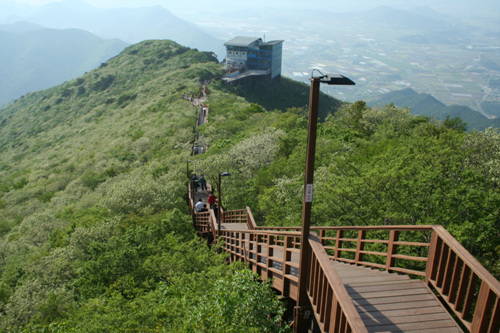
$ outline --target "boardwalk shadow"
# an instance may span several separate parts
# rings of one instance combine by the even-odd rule
[[[405,331],[401,328],[389,318],[382,313],[377,307],[376,305],[370,303],[370,301],[366,299],[353,288],[348,285],[344,285],[347,291],[353,300],[359,300],[355,302],[355,307],[362,319],[365,325],[369,332],[403,332]]]

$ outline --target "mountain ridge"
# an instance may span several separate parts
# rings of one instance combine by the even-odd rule
[[[119,53],[128,44],[117,39],[106,40],[98,37],[87,31],[76,29],[55,29],[37,28],[33,25],[17,24],[14,32],[8,31],[6,27],[0,28],[0,43],[3,48],[0,58],[0,106],[30,91],[36,91],[53,86],[82,74]]]
[[[205,51],[212,51],[222,57],[223,42],[206,33],[193,24],[176,16],[162,6],[148,7],[105,9],[92,6],[80,1],[66,1],[46,4],[37,9],[33,14],[27,16],[23,19],[50,28],[62,29],[71,27],[89,31],[103,38],[117,38],[129,43],[136,43],[143,40],[158,39],[170,39],[187,46]]]
[[[484,130],[489,127],[500,127],[500,118],[489,119],[480,113],[464,106],[454,105],[446,105],[430,94],[418,93],[410,87],[402,90],[386,93],[377,98],[370,101],[368,104],[372,106],[388,104],[392,103],[399,107],[411,109],[411,113],[415,115],[423,115],[443,121],[448,117],[453,118],[458,117],[468,124],[468,129]]]

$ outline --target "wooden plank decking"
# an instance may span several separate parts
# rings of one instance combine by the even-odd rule
[[[369,332],[438,332],[442,333],[453,332],[463,332],[447,311],[423,281],[410,279],[407,275],[400,275],[343,263],[332,262],[353,301],[356,308]]]
[[[331,261],[353,302],[355,307],[369,332],[437,332],[442,333],[463,332],[459,326],[441,303],[427,286],[424,281],[412,279],[408,276],[349,264]],[[262,245],[258,258],[253,253],[248,253],[249,259],[268,268],[260,268],[266,271],[264,275],[269,276],[267,270],[273,270],[271,277],[279,282],[281,278],[283,250],[279,246],[273,249],[271,266],[267,266],[267,246]],[[221,230],[248,230],[247,226],[239,223],[226,224],[222,223]],[[298,253],[292,253],[291,260],[298,263]],[[290,274],[298,277],[298,269],[291,269]],[[283,283],[272,283],[277,288],[283,287]],[[248,252],[248,242],[245,247]]]
[[[245,223],[222,223],[221,226],[221,230],[249,230],[247,224]]]

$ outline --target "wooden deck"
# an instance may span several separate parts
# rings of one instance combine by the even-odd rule
[[[249,230],[247,224],[245,223],[222,223],[221,225],[221,229],[224,230]]]
[[[462,327],[471,332],[498,333],[500,313],[500,285],[459,243],[440,226],[372,226],[368,227],[317,227],[308,240],[312,248],[309,270],[307,292],[316,322],[321,332],[440,332],[463,332]],[[297,301],[298,295],[298,279],[301,239],[300,228],[270,227],[256,227],[249,207],[243,210],[224,212],[220,231],[213,211],[193,215],[193,222],[200,236],[207,237],[212,241],[220,238],[225,242],[223,247],[230,256],[230,261],[241,260],[264,280],[270,278],[273,286],[284,297]],[[400,235],[406,232],[428,233],[431,242],[404,241]],[[381,252],[365,249],[365,244],[382,244],[387,250]],[[422,249],[415,254],[402,254],[397,251],[410,247]],[[427,264],[413,266],[396,266],[399,260]],[[205,199],[205,193],[197,192],[195,197]],[[369,261],[377,256],[385,260]],[[193,212],[193,201],[191,196],[190,208]],[[411,279],[409,275],[421,278]],[[390,236],[383,238],[384,233]]]
[[[410,279],[407,275],[400,275],[343,263],[333,262],[334,267],[340,277],[360,316],[369,332],[438,332],[442,333],[455,332],[463,332],[443,306],[423,281]]]
[[[332,259],[331,263],[338,274],[363,322],[369,332],[427,332],[454,333],[463,331],[436,297],[424,281],[412,279],[407,275],[392,273],[334,261]],[[257,264],[272,271],[271,278],[281,281],[283,277],[278,273],[283,271],[283,250],[279,247],[273,248],[271,261],[268,265],[267,258],[264,254],[268,252],[267,246],[261,245],[258,255],[249,251],[247,242],[245,246],[246,256]],[[239,223],[222,223],[221,230],[248,230],[247,224]],[[298,264],[299,260],[298,252],[290,254],[290,260]],[[298,268],[291,268],[289,274],[298,276]],[[283,288],[283,283],[273,283],[274,287],[278,289]],[[269,276],[269,272],[260,270],[261,275]]]

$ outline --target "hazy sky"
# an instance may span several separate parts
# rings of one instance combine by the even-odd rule
[[[390,5],[400,7],[412,7],[420,5],[428,5],[439,10],[455,10],[458,8],[467,9],[472,11],[479,10],[488,10],[489,7],[500,8],[500,1],[496,0],[414,0],[407,1],[395,0],[275,0],[271,1],[267,0],[254,0],[250,3],[245,1],[221,0],[112,0],[83,0],[87,3],[97,7],[144,7],[156,5],[160,5],[172,11],[183,12],[187,12],[195,10],[217,10],[254,7],[265,7],[267,6],[289,8],[290,7],[326,9],[330,11],[341,11],[364,8],[365,9],[382,5]],[[13,2],[20,2],[35,5],[41,5],[61,0],[0,0],[0,2],[8,1]]]

